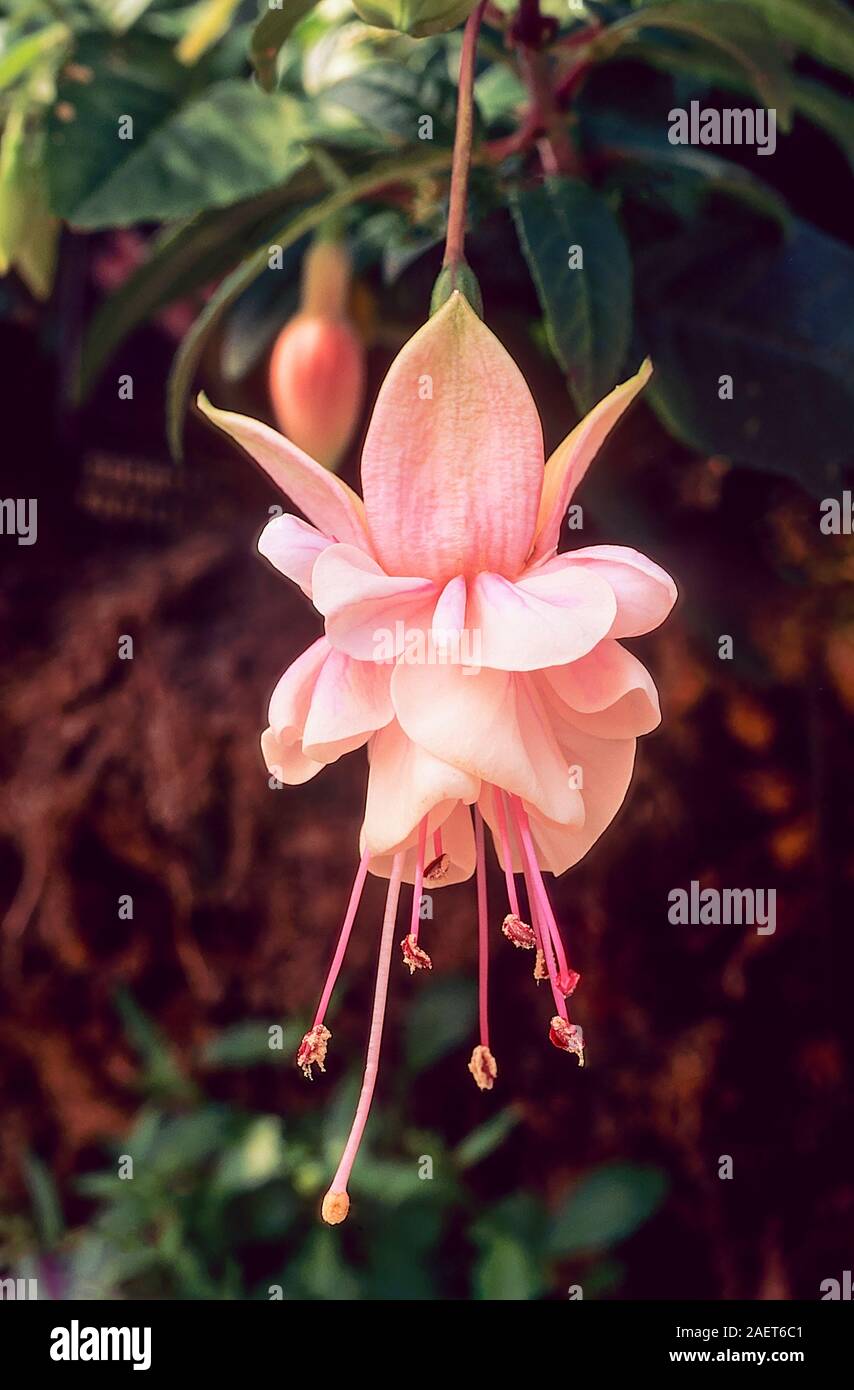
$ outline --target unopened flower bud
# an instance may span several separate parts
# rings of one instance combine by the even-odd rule
[[[555,1016],[550,1020],[549,1037],[553,1045],[557,1048],[577,1055],[580,1067],[584,1065],[583,1039],[582,1029],[559,1016]]]
[[[421,969],[432,970],[432,962],[428,954],[418,944],[414,935],[410,934],[400,943],[402,948],[404,964],[409,967],[410,973],[414,974],[416,970]]]
[[[321,1211],[322,1218],[327,1224],[334,1225],[339,1224],[345,1220],[349,1211],[350,1201],[347,1192],[340,1192],[328,1191],[323,1199]]]
[[[276,420],[282,433],[325,467],[335,467],[353,436],[361,411],[365,385],[364,345],[346,316],[350,282],[350,262],[345,247],[333,242],[321,242],[310,249],[305,258],[300,311],[281,331],[273,348],[269,368],[269,391]]]
[[[296,1057],[296,1063],[308,1079],[313,1079],[311,1069],[314,1064],[318,1066],[321,1072],[325,1072],[325,1062],[328,1043],[332,1036],[330,1031],[322,1024],[316,1024],[304,1035]]]
[[[370,25],[385,29],[392,29],[417,37],[446,32],[463,22],[475,7],[477,0],[353,0],[354,7],[361,18]]]
[[[480,1090],[491,1090],[497,1075],[497,1064],[489,1048],[483,1045],[479,1045],[474,1048],[468,1068]]]
[[[532,928],[515,914],[508,914],[505,918],[502,925],[502,932],[509,941],[516,947],[528,950],[536,948],[536,937]]]

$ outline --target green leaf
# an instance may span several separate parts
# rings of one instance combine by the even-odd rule
[[[602,196],[578,179],[554,176],[537,188],[514,191],[511,207],[522,247],[544,311],[548,336],[555,356],[568,376],[571,393],[580,412],[586,412],[617,383],[626,356],[632,321],[632,271],[628,247],[617,219]],[[578,253],[570,251],[578,247],[584,264],[571,268]]]
[[[773,31],[796,48],[823,63],[854,77],[854,21],[849,7],[838,0],[741,0],[742,4],[759,13]]]
[[[268,266],[268,248],[264,246],[244,261],[219,285],[185,338],[176,356],[169,379],[167,405],[167,429],[171,449],[176,459],[181,459],[183,423],[188,395],[205,345],[224,312]],[[325,199],[297,212],[271,236],[271,241],[285,250],[320,226],[328,217],[393,182],[416,183],[428,170],[433,171],[448,165],[450,155],[445,151],[431,151],[417,159],[415,155],[376,164],[368,171],[352,180],[347,187],[329,194]]]
[[[470,980],[459,977],[445,977],[433,981],[430,989],[419,992],[407,1010],[406,1019],[405,1048],[406,1064],[411,1071],[419,1072],[434,1064],[470,1037],[474,1026],[476,1007],[476,992]]]
[[[23,37],[4,49],[0,56],[0,89],[8,87],[28,73],[45,57],[57,51],[71,40],[71,31],[65,23],[54,23]]]
[[[455,104],[455,93],[449,82],[408,69],[397,62],[382,62],[374,65],[325,89],[322,96],[323,104],[344,107],[358,116],[367,126],[392,136],[401,143],[413,144],[418,140],[419,120],[428,112],[433,122],[432,140],[449,145],[453,140]]]
[[[275,85],[277,59],[280,49],[300,20],[314,8],[318,0],[288,0],[282,8],[267,8],[253,30],[249,47],[249,55],[259,83],[265,91],[271,91]]]
[[[648,396],[671,433],[694,449],[794,478],[819,498],[838,485],[850,450],[849,421],[854,400],[854,251],[802,222],[795,220],[788,242],[763,245],[753,232],[713,225],[649,248],[638,261],[637,276],[640,325],[656,368]],[[733,377],[733,399],[719,398],[719,377]]]
[[[660,1205],[666,1191],[666,1180],[657,1168],[616,1163],[599,1168],[583,1179],[555,1214],[548,1237],[549,1252],[557,1257],[604,1250],[626,1238],[648,1220]]]
[[[501,1146],[512,1131],[520,1121],[521,1117],[517,1107],[510,1105],[499,1111],[467,1135],[454,1150],[453,1159],[458,1168],[464,1170],[480,1162]]]
[[[284,182],[305,162],[306,152],[298,140],[302,130],[297,103],[287,96],[267,95],[239,80],[219,83],[169,118],[142,143],[136,142],[135,152],[92,194],[76,207],[72,221],[78,227],[125,226],[144,221],[168,221],[188,217],[209,209],[228,206]]]
[[[284,1144],[279,1120],[271,1116],[259,1116],[252,1121],[239,1141],[228,1148],[219,1163],[214,1181],[217,1190],[233,1193],[250,1191],[265,1184],[282,1175],[284,1168]]]
[[[797,112],[824,130],[835,139],[844,153],[850,166],[854,169],[854,123],[851,101],[825,85],[808,78],[797,76],[795,83],[795,104]]]
[[[787,130],[791,112],[791,85],[782,51],[761,15],[732,0],[716,0],[710,5],[707,0],[655,0],[609,27],[591,45],[588,55],[592,60],[632,56],[632,47],[637,35],[646,29],[658,30],[701,41],[703,45],[716,50],[742,68],[753,89],[766,107],[775,109],[780,126]]]
[[[224,379],[228,381],[240,380],[252,370],[278,333],[297,311],[299,302],[299,262],[303,248],[301,243],[299,248],[291,248],[289,255],[283,257],[283,268],[264,272],[233,306],[223,329],[220,347],[220,365]]]
[[[55,1247],[63,1236],[64,1224],[60,1199],[52,1174],[43,1161],[33,1154],[25,1154],[23,1166],[25,1179],[32,1204],[35,1222],[42,1248],[48,1250]]]
[[[212,1068],[242,1068],[258,1064],[278,1064],[291,1050],[295,1050],[302,1035],[298,1024],[287,1024],[283,1029],[284,1036],[282,1049],[271,1049],[269,1045],[269,1032],[267,1024],[250,1020],[225,1029],[205,1044],[200,1058],[202,1065]]]
[[[478,1300],[499,1301],[530,1301],[536,1299],[542,1291],[543,1282],[541,1266],[524,1245],[509,1236],[495,1235],[489,1242],[477,1263],[475,1274],[475,1283]]]

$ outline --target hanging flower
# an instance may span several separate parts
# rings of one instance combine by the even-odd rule
[[[561,523],[572,495],[604,440],[650,376],[648,364],[593,409],[545,463],[540,422],[531,394],[514,362],[457,291],[400,352],[381,387],[365,441],[361,467],[363,499],[267,425],[199,403],[209,418],[245,448],[309,519],[281,515],[268,524],[259,541],[260,552],[309,596],[325,621],[325,633],[286,670],[273,693],[262,748],[267,765],[282,781],[300,784],[346,753],[367,744],[370,767],[359,867],[327,983],[297,1062],[326,1052],[325,1014],[369,871],[389,879],[366,1071],[354,1126],[323,1209],[327,1222],[345,1219],[348,1182],[374,1089],[401,883],[413,884],[409,930],[401,946],[411,972],[431,966],[419,938],[421,889],[477,877],[480,1037],[469,1067],[479,1088],[490,1090],[497,1077],[487,1019],[488,923],[484,839],[488,826],[506,882],[503,932],[513,944],[536,949],[535,977],[548,978],[555,1011],[547,1029],[553,1045],[584,1060],[581,1030],[569,1018],[566,1001],[581,979],[568,960],[542,874],[560,874],[584,855],[617,813],[630,783],[637,738],[660,720],[657,692],[645,668],[618,640],[646,633],[662,623],[676,599],[675,585],[660,567],[632,548],[604,545],[557,554]],[[517,876],[521,876],[527,907],[523,912]]]

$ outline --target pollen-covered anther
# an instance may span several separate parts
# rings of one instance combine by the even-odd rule
[[[536,948],[536,937],[533,929],[516,915],[511,913],[505,917],[501,929],[506,938],[516,947],[528,950]]]
[[[442,853],[435,858],[426,865],[423,872],[423,881],[426,883],[436,883],[442,881],[447,875],[450,865],[450,859],[448,854]]]
[[[337,1192],[329,1190],[322,1201],[321,1215],[324,1222],[331,1225],[339,1224],[345,1220],[349,1212],[350,1200],[347,1192]]]
[[[474,1048],[468,1068],[480,1090],[491,1090],[498,1073],[497,1064],[494,1057],[489,1048],[483,1045],[479,1045]]]
[[[409,968],[411,974],[420,969],[432,970],[432,962],[430,957],[418,944],[414,935],[410,933],[401,943],[404,964]]]
[[[549,978],[544,952],[542,948],[538,946],[533,973],[534,980],[538,983]]]
[[[583,1035],[582,1029],[559,1016],[555,1016],[551,1019],[549,1031],[549,1038],[553,1045],[561,1050],[573,1053],[578,1057],[579,1065],[584,1066]]]
[[[313,1079],[311,1067],[316,1064],[321,1072],[325,1072],[325,1062],[328,1044],[332,1036],[330,1031],[322,1023],[315,1025],[304,1035],[296,1057],[296,1063],[308,1079]]]
[[[581,979],[580,973],[568,967],[566,971],[559,975],[557,983],[561,994],[566,998],[570,997],[574,992],[578,985]]]

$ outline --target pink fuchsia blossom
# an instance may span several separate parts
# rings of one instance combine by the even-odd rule
[[[676,600],[675,584],[660,567],[635,550],[606,544],[558,554],[560,527],[568,505],[599,447],[650,376],[649,364],[599,403],[545,462],[540,420],[528,387],[511,357],[457,292],[401,350],[379,391],[361,461],[362,498],[286,439],[257,421],[199,404],[208,416],[246,449],[309,519],[281,515],[269,523],[258,542],[261,553],[309,596],[324,620],[324,635],[287,669],[273,693],[262,748],[268,767],[284,782],[301,783],[347,752],[366,745],[370,764],[359,869],[326,987],[300,1056],[311,1055],[347,945],[367,871],[389,878],[367,1070],[353,1131],[326,1204],[325,1219],[344,1219],[347,1182],[373,1094],[400,884],[413,883],[409,930],[401,944],[410,971],[430,966],[418,936],[422,885],[439,886],[476,876],[480,957],[480,1039],[469,1068],[481,1089],[490,1089],[497,1075],[487,1019],[488,915],[484,850],[485,826],[490,831],[506,884],[505,933],[513,943],[536,948],[535,978],[548,978],[554,1006],[548,1034],[555,1046],[583,1058],[581,1031],[569,1019],[566,1002],[581,978],[570,965],[543,880],[543,869],[559,875],[584,855],[617,813],[630,783],[637,737],[655,728],[660,718],[656,689],[644,667],[619,641],[658,627]],[[522,912],[518,875],[528,904]]]

